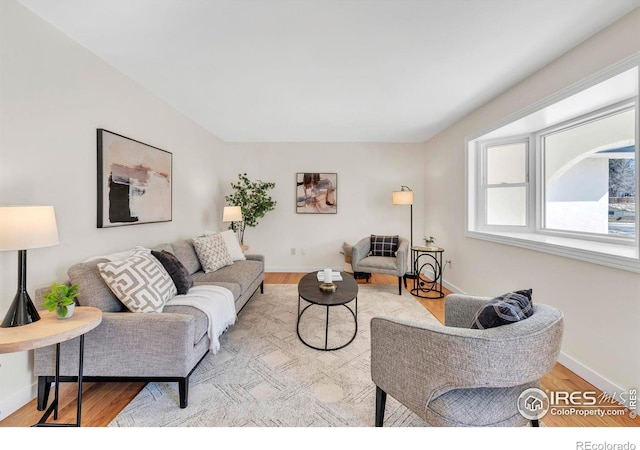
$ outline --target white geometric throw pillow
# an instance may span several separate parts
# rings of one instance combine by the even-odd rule
[[[219,232],[211,234],[197,237],[192,240],[198,257],[205,273],[210,273],[228,265],[232,265],[234,262],[228,250],[225,242]]]
[[[177,290],[173,281],[168,273],[157,259],[144,252],[137,252],[124,260],[101,263],[97,265],[102,278],[119,300],[132,312],[162,312],[166,302],[177,294]]]

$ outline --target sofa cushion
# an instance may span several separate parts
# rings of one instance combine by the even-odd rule
[[[152,250],[151,254],[161,263],[170,276],[176,286],[177,294],[183,295],[186,294],[193,285],[193,280],[189,272],[173,253],[165,250],[160,251]]]
[[[67,273],[71,284],[79,284],[79,294],[77,298],[77,303],[81,306],[90,306],[95,307],[105,312],[121,312],[127,310],[126,306],[117,298],[104,281],[99,273],[98,264],[109,262],[108,259],[100,258],[73,265],[69,268]]]
[[[194,247],[192,239],[181,239],[172,243],[173,253],[187,269],[191,275],[202,269],[201,264]]]
[[[230,282],[220,281],[211,281],[206,279],[210,274],[206,274],[201,271],[193,275],[197,278],[205,278],[205,280],[200,279],[200,281],[194,280],[194,286],[205,285],[214,285],[222,287],[229,289],[232,293],[235,301],[241,296],[243,292],[239,284]]]
[[[505,325],[523,320],[529,317],[533,314],[533,308],[531,299],[532,289],[506,293],[490,300],[483,305],[477,312],[471,325],[471,329],[486,329]]]
[[[214,233],[208,235],[200,236],[193,239],[193,243],[198,257],[205,273],[213,272],[223,267],[234,263],[223,239],[219,233]]]
[[[374,235],[372,234],[370,238],[370,252],[371,256],[394,257],[395,258],[399,243],[399,236],[397,235],[390,236]]]
[[[250,286],[263,272],[263,264],[261,261],[249,260],[237,261],[233,265],[227,266],[210,273],[199,272],[192,275],[195,284],[201,284],[209,282],[226,282],[235,283],[239,285],[243,293],[247,290]]]
[[[177,290],[170,276],[159,261],[149,253],[138,252],[124,260],[99,263],[98,268],[102,277],[111,290],[118,298],[132,312],[162,312],[165,302],[177,294]]]
[[[374,273],[379,270],[385,270],[394,271],[397,269],[397,265],[396,258],[376,256],[369,256],[359,261],[358,270],[364,272],[370,271],[370,272]]]

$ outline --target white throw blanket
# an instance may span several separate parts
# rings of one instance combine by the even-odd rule
[[[168,301],[165,305],[182,305],[191,306],[199,309],[207,315],[208,319],[208,329],[207,331],[210,342],[210,351],[215,355],[220,348],[219,337],[227,328],[235,323],[236,319],[236,313],[234,300],[232,292],[228,289],[223,287],[211,285],[194,286],[184,295],[177,295]]]

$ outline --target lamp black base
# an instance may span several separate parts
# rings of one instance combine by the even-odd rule
[[[31,300],[26,290],[19,290],[16,295],[11,305],[8,310],[0,327],[6,328],[26,325],[39,320],[40,318],[39,314],[35,306]]]

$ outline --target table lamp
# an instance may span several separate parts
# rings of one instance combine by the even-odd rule
[[[223,210],[223,222],[232,222],[231,228],[237,233],[236,227],[234,223],[243,221],[242,211],[240,206],[225,206]],[[242,236],[239,236],[239,240],[242,245]]]
[[[26,250],[51,246],[59,244],[58,234],[54,210],[53,206],[0,206],[0,251],[18,251],[18,289],[13,301],[8,310],[0,327],[6,328],[26,325],[41,319],[26,290],[27,256]]]

